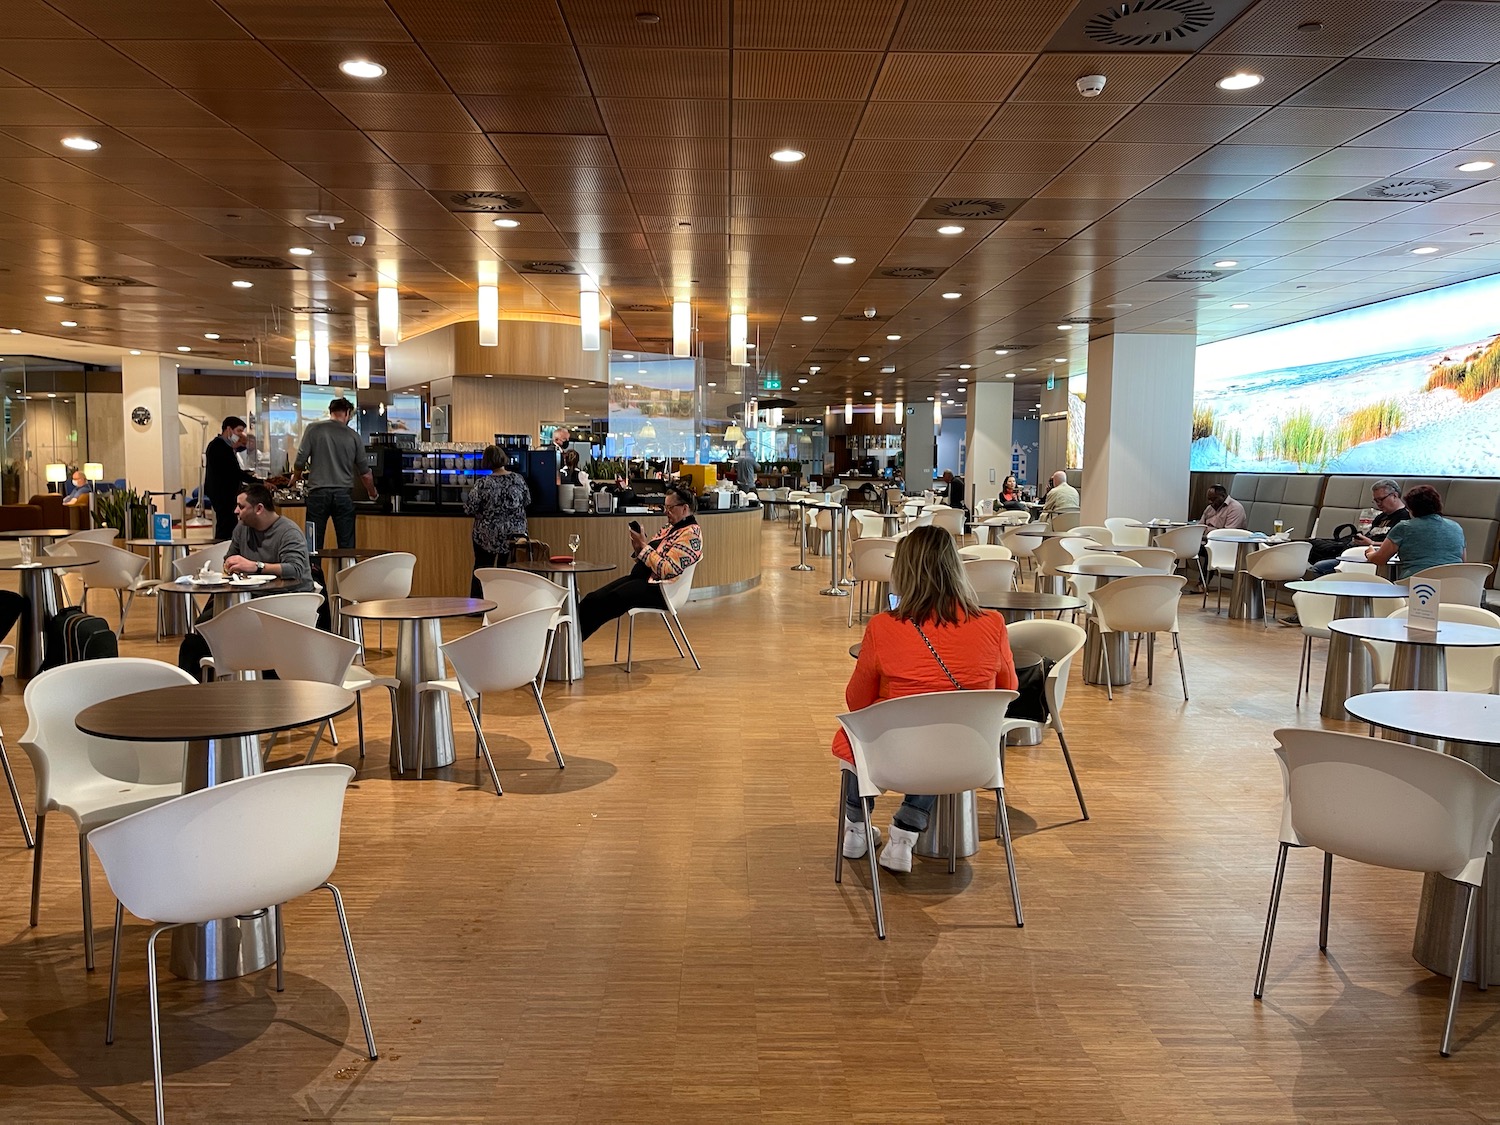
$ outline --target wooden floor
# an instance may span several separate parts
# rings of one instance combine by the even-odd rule
[[[459,763],[425,782],[390,775],[383,702],[369,703],[370,753],[348,798],[339,871],[382,1058],[366,1060],[334,918],[324,895],[289,906],[286,992],[272,992],[270,973],[208,987],[163,976],[167,1115],[174,1121],[617,1123],[1472,1122],[1500,1120],[1500,996],[1466,990],[1455,1058],[1437,1057],[1446,986],[1409,957],[1420,877],[1338,866],[1328,958],[1316,952],[1319,856],[1293,854],[1266,1002],[1250,997],[1275,848],[1281,781],[1269,748],[1277,726],[1319,723],[1315,707],[1292,707],[1300,631],[1217,619],[1186,598],[1182,622],[1193,701],[1184,705],[1174,670],[1105,698],[1075,679],[1066,716],[1093,820],[1081,823],[1055,741],[1008,756],[1010,805],[1027,927],[1013,927],[1002,853],[992,841],[954,876],[926,861],[910,877],[883,876],[889,941],[874,939],[865,870],[831,882],[837,772],[827,750],[851,665],[845,600],[819,597],[826,569],[796,575],[783,533],[766,536],[765,584],[747,595],[689,606],[684,617],[705,669],[678,660],[659,624],[643,623],[634,675],[610,664],[609,634],[587,645],[588,678],[547,698],[569,768],[556,771],[529,699],[487,700],[485,717],[508,794],[489,792],[461,731]],[[40,927],[25,925],[30,860],[6,807],[0,814],[0,1122],[150,1120],[143,924],[127,927],[120,1035],[103,1046],[111,896],[95,875],[100,971],[83,971],[75,853],[65,823],[56,823],[45,866]],[[24,792],[30,793],[20,683],[5,681],[0,717]],[[176,657],[150,641],[149,602],[135,612],[125,653]],[[352,720],[344,721],[339,759],[358,765]],[[301,757],[282,742],[276,763]]]

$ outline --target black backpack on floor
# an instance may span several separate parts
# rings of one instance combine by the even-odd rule
[[[118,641],[113,629],[104,618],[84,613],[79,607],[71,606],[63,609],[48,621],[45,629],[43,670],[74,662],[115,657],[119,656]]]

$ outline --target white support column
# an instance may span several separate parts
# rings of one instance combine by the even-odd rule
[[[1035,468],[1034,476],[1040,490],[1045,490],[1054,472],[1072,467],[1067,464],[1068,412],[1068,377],[1054,378],[1052,388],[1048,389],[1044,386],[1040,394],[1038,464]]]
[[[1127,517],[1145,520],[1156,517],[1184,518],[1188,501],[1193,389],[1196,341],[1193,335],[1117,334],[1090,340],[1081,513],[1083,524],[1098,525],[1107,517]]]
[[[122,390],[124,467],[122,473],[129,486],[139,491],[174,491],[182,486],[179,432],[177,362],[158,354],[122,356]],[[145,411],[140,420],[135,417],[138,410]]]
[[[904,478],[908,492],[920,492],[930,488],[935,465],[935,429],[933,421],[932,404],[919,401],[906,403],[903,425]]]
[[[966,506],[975,495],[987,501],[998,494],[1000,485],[1011,470],[1012,448],[1012,425],[1014,406],[1013,383],[1006,382],[976,382],[968,384],[967,423]]]

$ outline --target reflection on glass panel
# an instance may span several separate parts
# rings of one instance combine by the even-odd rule
[[[88,459],[83,364],[29,356],[0,356],[0,384],[4,408],[3,451],[0,455],[0,497],[7,503],[23,502],[33,494],[66,490],[71,473]]]
[[[612,359],[610,365],[609,420],[605,456],[680,461],[695,457],[696,409],[696,363],[692,358],[678,359],[666,355],[636,354],[632,360]]]

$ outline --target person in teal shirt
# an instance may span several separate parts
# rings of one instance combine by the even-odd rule
[[[1431,486],[1417,485],[1408,490],[1403,499],[1412,518],[1394,525],[1383,542],[1366,550],[1366,560],[1379,565],[1399,554],[1399,579],[1405,579],[1418,572],[1436,566],[1464,563],[1465,539],[1462,529],[1458,524],[1442,515],[1443,507],[1441,496]]]

